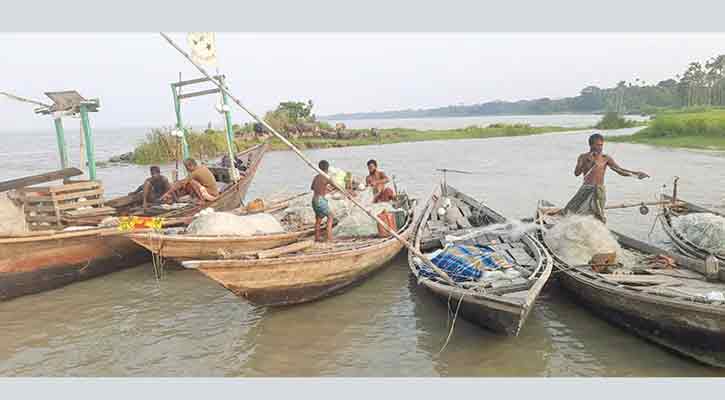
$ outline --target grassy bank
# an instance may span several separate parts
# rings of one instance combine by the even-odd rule
[[[532,135],[546,133],[581,130],[590,128],[568,128],[555,126],[535,127],[525,124],[493,124],[486,127],[473,126],[461,129],[439,130],[420,130],[396,128],[378,130],[378,137],[371,136],[368,129],[348,130],[345,139],[314,137],[295,138],[290,140],[298,147],[304,149],[330,148],[438,140],[479,139],[485,138]],[[177,143],[175,138],[169,135],[168,131],[160,130],[155,130],[147,136],[144,142],[140,143],[133,152],[132,163],[145,164],[169,162],[176,159]],[[192,157],[202,159],[222,156],[226,151],[226,142],[225,133],[219,131],[193,132],[188,135],[189,144]],[[235,141],[235,151],[240,151],[258,144],[260,140],[242,140],[238,138]],[[287,150],[286,146],[280,141],[275,138],[269,141],[273,150]]]
[[[716,150],[725,150],[725,109],[708,109],[710,110],[664,112],[657,115],[648,127],[632,135],[612,137],[607,137],[608,141],[647,144],[660,146]]]

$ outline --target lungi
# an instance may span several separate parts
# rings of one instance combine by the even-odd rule
[[[564,214],[572,213],[577,214],[592,215],[600,220],[604,223],[606,223],[606,218],[604,209],[606,201],[606,191],[604,185],[598,185],[584,184],[581,187],[569,202],[564,209]]]

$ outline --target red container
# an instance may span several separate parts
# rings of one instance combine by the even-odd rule
[[[397,227],[394,214],[384,211],[380,212],[377,217],[381,220],[389,227],[394,231],[397,231]],[[379,237],[383,237],[383,238],[392,236],[388,232],[382,225],[378,223],[378,233]]]

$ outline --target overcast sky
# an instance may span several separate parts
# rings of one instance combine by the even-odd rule
[[[317,115],[337,113],[436,107],[462,103],[471,104],[494,100],[514,100],[547,97],[556,98],[576,95],[585,85],[611,86],[620,80],[642,79],[647,82],[657,82],[682,72],[690,61],[700,61],[725,52],[725,34],[327,34],[220,34],[216,35],[220,70],[227,74],[232,91],[255,112],[262,114],[281,101],[313,99]],[[179,71],[186,80],[200,74],[156,33],[100,33],[44,34],[0,34],[0,90],[45,101],[43,92],[76,89],[87,98],[100,97],[103,109],[92,118],[95,127],[172,125],[175,119],[169,83],[178,79]],[[0,98],[0,130],[46,128],[53,127],[48,119],[33,114],[32,107]],[[182,112],[186,123],[203,126],[208,120],[219,125],[221,118],[214,109],[215,98],[205,97],[185,101]],[[173,38],[186,47],[185,34],[173,34]],[[235,122],[249,120],[234,110]]]

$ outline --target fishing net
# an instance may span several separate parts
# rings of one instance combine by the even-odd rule
[[[278,220],[269,214],[263,213],[245,216],[239,216],[234,214],[222,212],[209,211],[209,212],[204,211],[197,215],[187,229],[187,233],[202,236],[222,236],[226,235],[245,236],[249,236],[265,234],[281,233],[286,232]]]
[[[579,265],[588,264],[595,254],[604,253],[616,253],[618,257],[622,254],[622,250],[615,238],[603,223],[591,216],[571,215],[562,219],[552,228],[546,232],[546,243],[552,251],[564,261],[571,265]]]
[[[676,217],[672,219],[672,226],[677,233],[695,245],[712,253],[719,254],[725,254],[725,218],[711,213],[693,213],[687,215]]]
[[[24,233],[28,231],[23,207],[22,205],[18,205],[4,193],[0,193],[0,235],[12,235]]]

